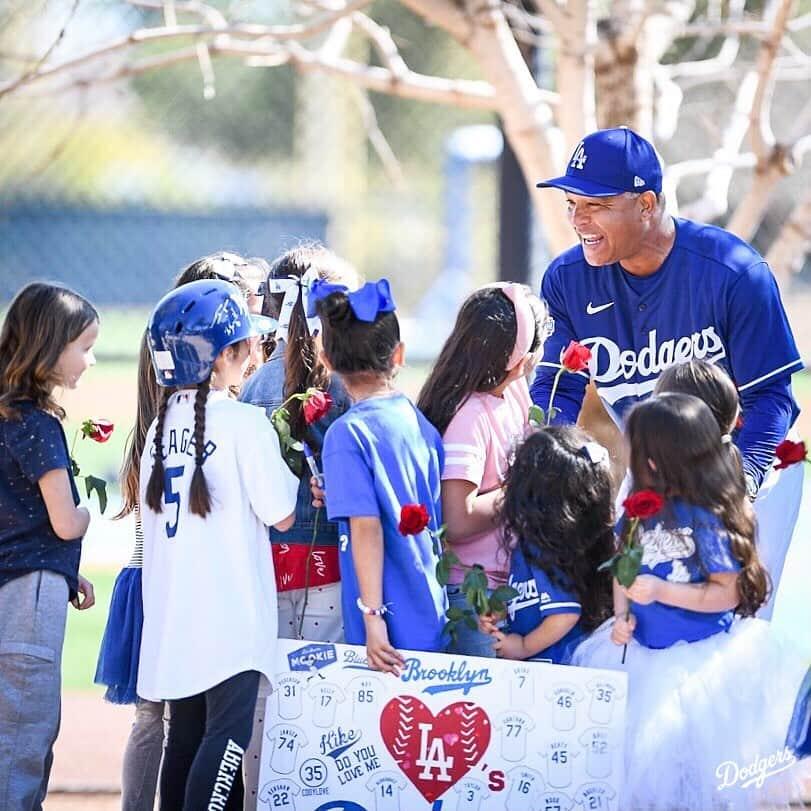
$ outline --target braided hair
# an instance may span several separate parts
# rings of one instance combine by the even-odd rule
[[[189,508],[191,513],[204,518],[211,510],[211,497],[202,467],[205,461],[205,413],[207,400],[210,389],[210,377],[196,386],[194,409],[194,426],[193,435],[195,458],[195,468],[189,491]],[[161,513],[164,488],[163,438],[165,418],[170,398],[174,391],[164,388],[158,411],[154,439],[154,462],[146,492],[146,503],[155,513]]]
[[[156,513],[161,513],[164,488],[163,435],[166,414],[170,397],[174,393],[172,389],[162,389],[156,419],[156,428],[154,438],[154,461],[153,466],[146,490],[146,504]]]
[[[206,404],[210,387],[210,377],[198,385],[195,398],[194,409],[194,434],[195,468],[189,491],[189,504],[191,513],[204,518],[211,510],[211,498],[202,467],[205,460],[205,414]]]

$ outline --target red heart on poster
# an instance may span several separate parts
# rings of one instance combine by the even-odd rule
[[[465,775],[483,756],[490,741],[491,731],[490,719],[484,710],[471,702],[457,702],[446,707],[435,716],[428,707],[418,699],[410,696],[401,696],[391,699],[383,708],[380,718],[380,729],[384,743],[399,767],[426,800],[431,803],[443,794]]]

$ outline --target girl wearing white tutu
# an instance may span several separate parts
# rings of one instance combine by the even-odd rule
[[[801,660],[782,648],[765,622],[752,617],[768,595],[768,578],[755,549],[755,516],[747,498],[739,453],[703,402],[688,394],[664,394],[637,405],[626,420],[633,493],[650,488],[665,497],[661,512],[640,522],[637,537],[643,549],[641,571],[629,589],[614,584],[614,618],[579,646],[573,658],[574,665],[627,670],[629,675],[625,789],[619,807],[626,811],[634,809],[737,809],[787,799],[791,789],[790,764],[794,757],[783,749],[788,725],[804,668]],[[621,646],[628,644],[624,665]]]

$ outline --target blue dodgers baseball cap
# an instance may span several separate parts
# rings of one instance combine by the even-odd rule
[[[606,197],[628,192],[652,191],[658,194],[662,188],[662,167],[653,145],[627,126],[614,129],[599,130],[586,136],[578,145],[570,158],[565,175],[538,183],[537,188],[552,187],[587,197]]]

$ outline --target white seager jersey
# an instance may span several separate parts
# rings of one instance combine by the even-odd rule
[[[189,511],[189,487],[195,467],[194,436],[194,390],[183,390],[171,396],[163,430],[164,476],[163,511],[157,514],[146,505],[145,494],[153,465],[155,422],[149,429],[141,465],[140,490],[144,546],[143,589],[144,619],[137,690],[140,697],[152,700],[177,699],[199,694],[236,674],[256,670],[271,679],[274,671],[278,622],[275,579],[267,528],[294,513],[299,482],[281,458],[277,435],[261,409],[231,400],[224,391],[211,391],[205,409],[205,461],[203,467],[212,502],[211,512],[203,519]]]

